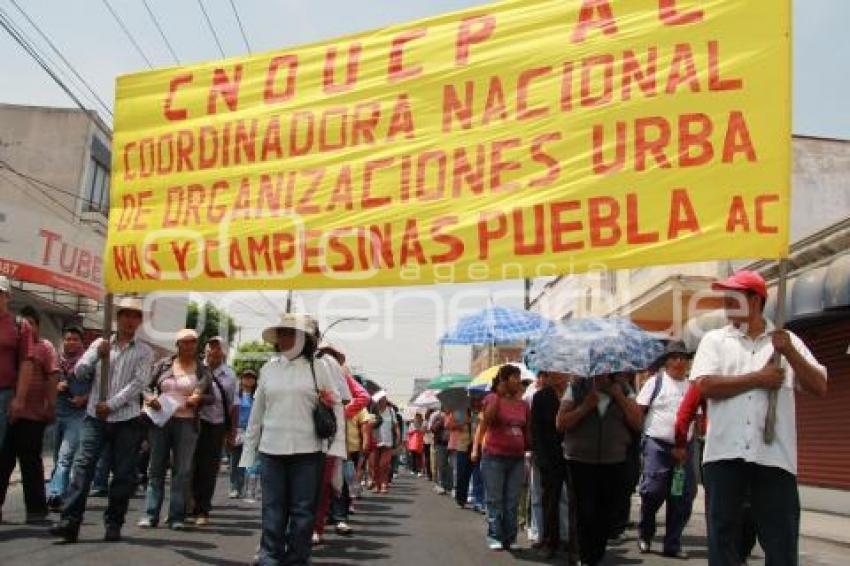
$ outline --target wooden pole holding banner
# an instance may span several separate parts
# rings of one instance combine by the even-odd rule
[[[779,278],[777,286],[777,303],[775,317],[775,324],[776,330],[781,330],[785,327],[786,313],[787,277],[788,265],[787,259],[782,258],[779,263]],[[772,444],[775,438],[775,431],[777,414],[778,390],[771,390],[769,393],[767,414],[766,413],[763,437],[765,444]],[[782,357],[778,352],[774,352],[773,362],[777,367],[781,367]]]
[[[108,396],[109,387],[110,355],[100,359],[100,381],[99,385],[98,398],[100,402],[105,402]],[[112,328],[113,300],[113,293],[107,293],[104,300],[104,311],[103,334],[103,338],[107,343],[111,340]]]

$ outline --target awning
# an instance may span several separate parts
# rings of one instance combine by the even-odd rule
[[[835,258],[825,265],[806,270],[788,281],[786,304],[786,318],[789,322],[814,320],[826,316],[832,316],[837,312],[850,307],[850,254],[845,254]],[[776,286],[769,289],[769,296],[765,311],[766,318],[774,318],[776,309]]]

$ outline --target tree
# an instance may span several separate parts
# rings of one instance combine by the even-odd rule
[[[208,301],[201,306],[193,301],[188,304],[187,310],[186,327],[194,329],[199,333],[199,348],[203,348],[209,338],[217,335],[222,337],[228,344],[232,343],[238,328],[232,317]]]
[[[269,344],[261,341],[253,341],[240,344],[233,359],[233,367],[237,375],[241,375],[242,371],[246,369],[253,369],[259,376],[259,371],[263,364],[273,355],[274,351],[273,347]]]

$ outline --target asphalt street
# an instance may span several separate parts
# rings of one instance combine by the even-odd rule
[[[0,566],[53,566],[92,565],[103,566],[206,564],[224,566],[249,564],[259,542],[260,504],[226,499],[226,477],[222,474],[219,479],[216,503],[209,526],[199,528],[192,525],[184,532],[174,532],[164,528],[142,530],[135,526],[143,501],[141,495],[133,499],[122,543],[103,543],[100,517],[106,500],[92,497],[79,542],[73,545],[60,544],[50,537],[44,527],[25,526],[20,483],[11,487],[4,510],[4,522],[0,527]],[[434,494],[428,481],[403,474],[386,495],[371,495],[359,502],[350,522],[356,533],[350,537],[340,537],[329,531],[326,544],[316,549],[313,563],[320,565],[426,565],[431,566],[533,564],[566,564],[564,556],[548,562],[537,557],[522,536],[520,550],[511,553],[490,551],[485,548],[483,517],[468,510],[461,510],[447,497]],[[803,554],[801,563],[807,565],[846,565],[848,549],[825,541],[804,538],[801,543]],[[684,562],[653,555],[637,554],[634,532],[630,531],[628,540],[610,550],[606,564],[680,564]],[[687,564],[706,564],[703,516],[695,514],[683,543],[692,556]],[[750,564],[760,564],[764,561],[757,557]]]

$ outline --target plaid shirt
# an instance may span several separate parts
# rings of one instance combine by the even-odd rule
[[[110,411],[107,422],[120,422],[138,417],[141,409],[140,394],[148,386],[154,357],[154,353],[149,346],[138,340],[132,340],[121,350],[114,336],[111,342],[108,391],[106,401]],[[96,418],[95,408],[99,400],[101,372],[97,350],[103,338],[94,341],[80,359],[75,367],[75,374],[82,379],[91,379],[92,387],[87,410],[89,416]]]

